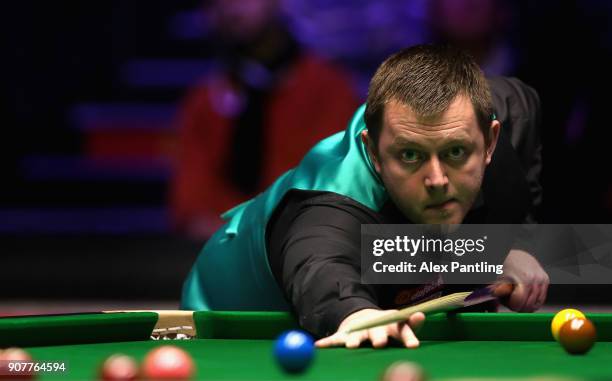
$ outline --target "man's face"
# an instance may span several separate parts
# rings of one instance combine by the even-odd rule
[[[417,117],[408,106],[393,100],[385,106],[382,125],[377,148],[364,130],[363,138],[366,143],[375,168],[382,180],[391,199],[404,215],[414,223],[431,224],[460,224],[471,207],[480,189],[486,165],[490,162],[499,131],[499,122],[493,121],[491,125],[491,144],[486,148],[484,137],[478,125],[475,113],[469,98],[461,95],[456,97],[447,110],[434,119],[424,120]]]

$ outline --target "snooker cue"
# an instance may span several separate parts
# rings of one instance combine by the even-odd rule
[[[458,292],[401,309],[379,317],[368,319],[347,328],[344,333],[350,333],[361,330],[389,324],[407,320],[413,314],[417,312],[422,312],[426,314],[445,312],[464,307],[464,299],[473,292]],[[514,283],[501,282],[497,284],[488,287],[492,287],[492,295],[501,298],[510,295],[514,289]]]
[[[428,301],[396,311],[374,318],[363,321],[355,325],[348,327],[344,332],[348,334],[357,331],[398,322],[407,320],[411,315],[417,312],[423,312],[424,314],[428,314],[440,312],[444,312],[463,307],[465,298],[472,293],[470,292],[458,292]]]

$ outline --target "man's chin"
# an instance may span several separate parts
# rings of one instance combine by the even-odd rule
[[[454,211],[453,212],[437,213],[428,213],[426,212],[423,216],[423,224],[443,224],[447,225],[456,224],[461,224],[463,219],[461,213]]]
[[[461,224],[462,221],[457,219],[437,219],[433,220],[428,220],[424,222],[422,223],[424,224],[437,225],[454,225]]]
[[[463,209],[459,203],[452,203],[454,204],[443,209],[437,208],[427,208],[407,211],[404,215],[408,217],[408,219],[414,223],[421,224],[446,224],[448,225],[461,224],[464,217]]]

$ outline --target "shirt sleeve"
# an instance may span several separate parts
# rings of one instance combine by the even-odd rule
[[[275,275],[287,298],[294,308],[301,326],[315,335],[321,337],[334,333],[344,318],[352,313],[365,308],[379,308],[375,289],[367,285],[361,284],[360,263],[360,235],[362,223],[377,223],[365,210],[348,202],[329,203],[324,200],[330,196],[323,196],[304,203],[286,219],[280,218],[275,225],[280,228],[274,229],[270,238],[271,249],[269,257],[272,268],[277,270]]]

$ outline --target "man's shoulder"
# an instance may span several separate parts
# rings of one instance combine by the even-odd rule
[[[493,76],[495,77],[487,77],[487,81],[489,82],[489,85],[501,91],[510,93],[512,92],[516,93],[525,92],[536,92],[533,88],[520,79],[515,77]]]
[[[293,189],[286,193],[276,210],[273,217],[274,220],[284,219],[293,221],[297,216],[305,214],[315,215],[315,218],[329,216],[345,216],[349,218],[353,218],[363,223],[378,223],[382,221],[380,213],[371,209],[363,204],[347,196],[333,192],[314,191]]]
[[[284,251],[293,243],[298,242],[309,251],[315,249],[322,252],[331,247],[336,249],[340,247],[351,248],[360,243],[361,224],[376,223],[380,220],[377,212],[350,198],[337,193],[299,190],[294,189],[288,192],[282,199],[268,223],[266,231],[266,240],[270,265],[276,279],[282,279],[281,275],[284,262]],[[305,242],[309,244],[303,246]]]
[[[510,77],[493,77],[488,79],[491,90],[493,102],[497,113],[502,113],[502,117],[506,114],[513,114],[523,116],[530,113],[538,113],[540,106],[540,99],[535,89],[518,78]]]

